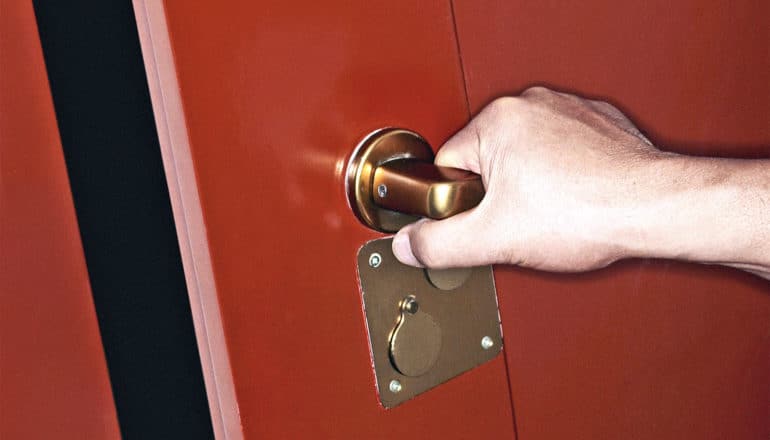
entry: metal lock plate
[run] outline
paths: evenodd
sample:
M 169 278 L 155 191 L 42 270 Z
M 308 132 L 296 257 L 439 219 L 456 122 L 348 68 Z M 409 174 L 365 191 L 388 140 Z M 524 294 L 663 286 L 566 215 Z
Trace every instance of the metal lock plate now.
M 497 356 L 502 349 L 502 338 L 495 286 L 491 266 L 443 271 L 429 271 L 404 265 L 397 261 L 391 250 L 392 238 L 369 241 L 359 251 L 357 260 L 360 283 L 378 395 L 383 407 L 391 408 Z

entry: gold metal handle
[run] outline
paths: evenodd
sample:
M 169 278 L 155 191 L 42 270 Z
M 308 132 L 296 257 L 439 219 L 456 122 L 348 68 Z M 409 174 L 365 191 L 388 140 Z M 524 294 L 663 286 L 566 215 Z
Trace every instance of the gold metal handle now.
M 354 151 L 348 163 L 346 181 L 346 188 L 350 205 L 354 213 L 365 225 L 381 231 L 392 232 L 420 217 L 442 219 L 470 209 L 479 204 L 485 194 L 480 175 L 464 170 L 433 165 L 433 152 L 426 140 L 416 133 L 408 130 L 393 128 L 377 130 L 365 138 Z
M 432 163 L 408 159 L 397 159 L 378 166 L 374 173 L 374 202 L 381 207 L 408 214 L 435 219 L 443 219 L 478 206 L 485 193 L 480 176 L 469 171 L 453 168 L 436 166 Z

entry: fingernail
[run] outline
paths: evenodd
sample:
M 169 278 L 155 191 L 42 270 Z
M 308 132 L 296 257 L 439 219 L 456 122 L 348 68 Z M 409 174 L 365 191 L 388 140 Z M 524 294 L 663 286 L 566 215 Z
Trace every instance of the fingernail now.
M 415 257 L 412 251 L 408 233 L 401 231 L 393 237 L 392 248 L 393 253 L 398 260 L 404 264 L 416 267 L 423 267 Z

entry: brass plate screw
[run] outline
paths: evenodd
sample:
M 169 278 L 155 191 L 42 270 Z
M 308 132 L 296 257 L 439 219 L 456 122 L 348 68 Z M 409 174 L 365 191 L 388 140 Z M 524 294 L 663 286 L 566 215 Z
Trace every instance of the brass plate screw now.
M 382 262 L 382 258 L 380 254 L 375 252 L 370 255 L 368 260 L 370 267 L 375 268 L 379 267 L 380 266 Z
M 481 341 L 481 345 L 484 350 L 488 350 L 494 346 L 494 342 L 492 338 L 488 336 L 484 336 Z
M 393 379 L 389 384 L 389 390 L 393 393 L 399 393 L 402 389 L 402 385 L 399 380 Z

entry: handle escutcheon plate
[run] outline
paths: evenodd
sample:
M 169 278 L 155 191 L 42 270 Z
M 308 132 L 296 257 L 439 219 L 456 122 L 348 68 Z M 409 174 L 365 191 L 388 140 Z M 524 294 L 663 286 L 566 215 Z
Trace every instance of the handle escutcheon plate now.
M 484 195 L 484 187 L 479 175 L 464 170 L 433 165 L 434 154 L 428 142 L 417 133 L 400 128 L 387 128 L 373 132 L 364 139 L 353 152 L 348 162 L 345 181 L 349 204 L 357 218 L 368 227 L 385 232 L 393 232 L 421 217 L 442 219 L 472 208 L 480 203 Z

